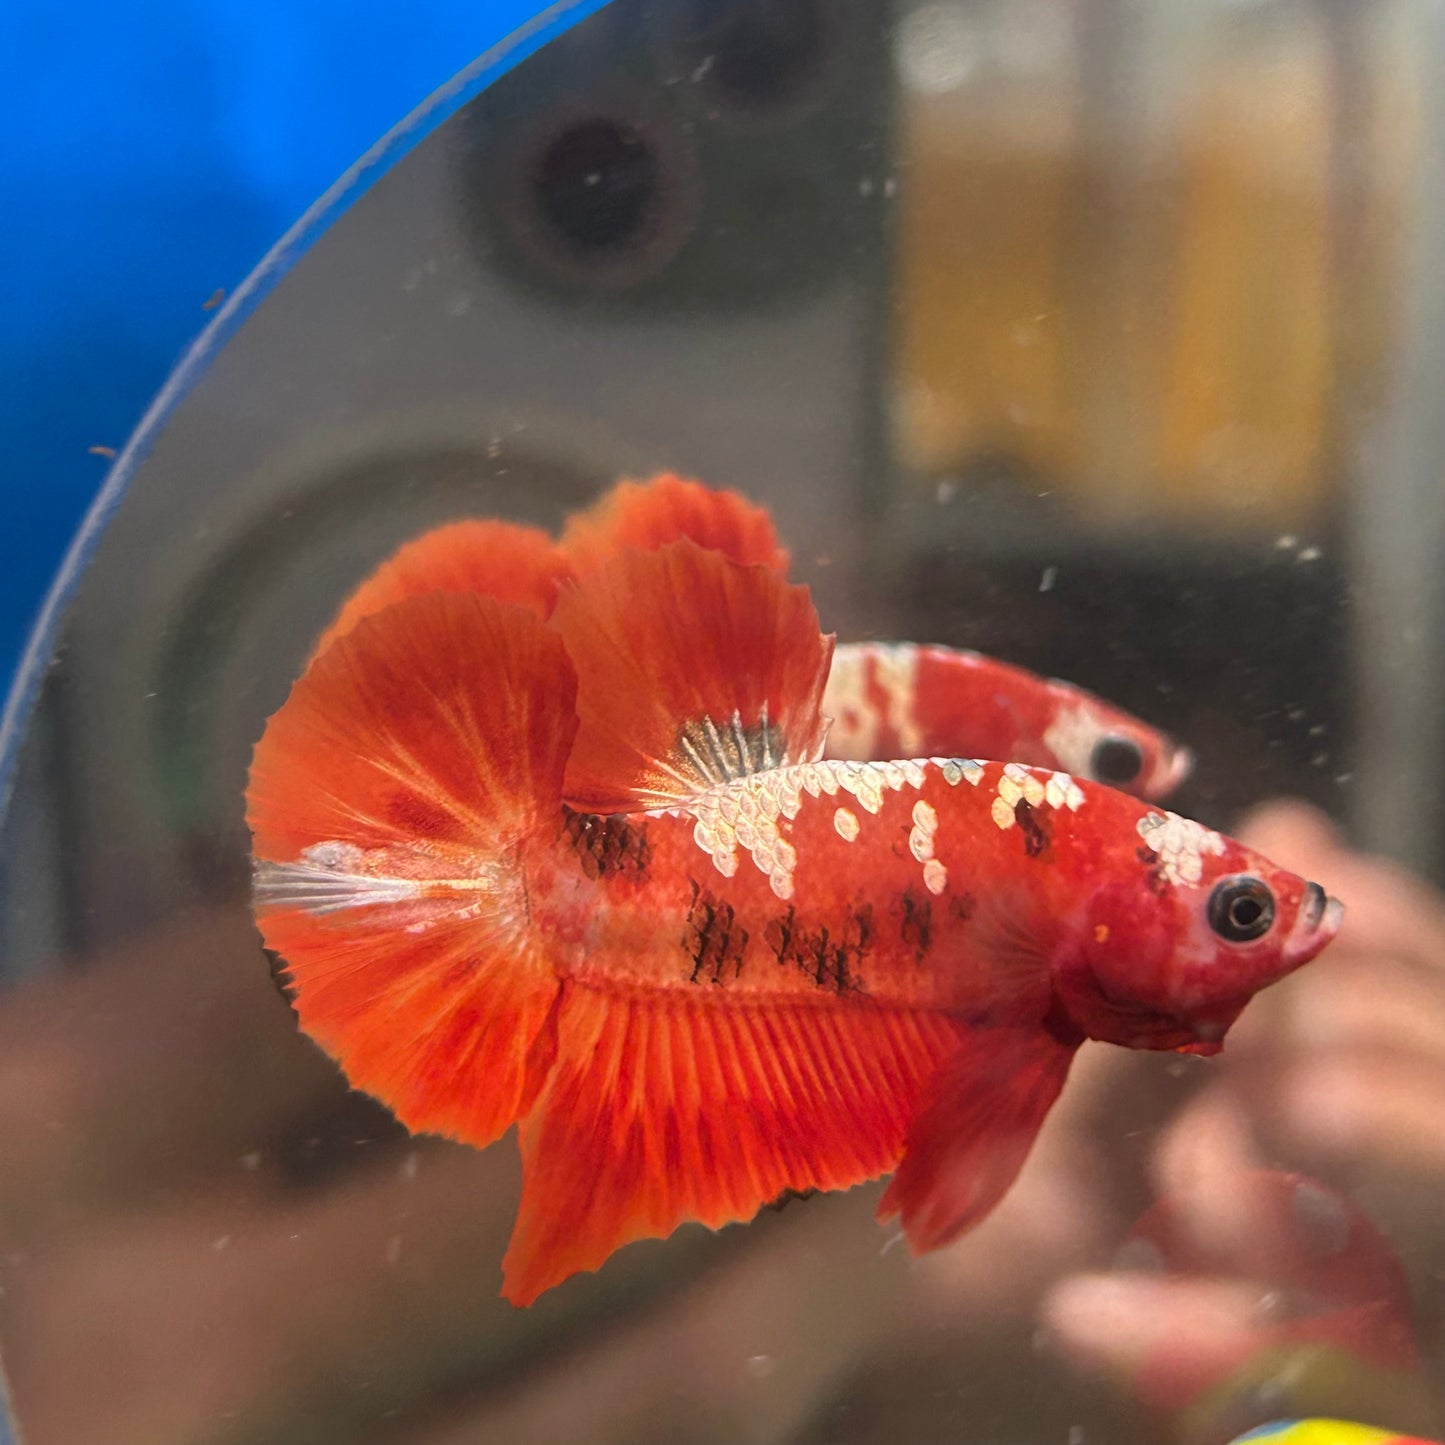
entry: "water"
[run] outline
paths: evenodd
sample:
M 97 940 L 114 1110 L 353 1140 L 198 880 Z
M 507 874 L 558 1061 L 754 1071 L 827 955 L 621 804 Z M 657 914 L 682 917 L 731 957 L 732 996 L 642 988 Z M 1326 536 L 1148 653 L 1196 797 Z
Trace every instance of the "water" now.
M 1442 881 L 1439 409 L 1441 117 L 1427 63 L 1442 35 L 1433 7 L 1150 4 L 611 3 L 482 88 L 335 217 L 201 367 L 148 445 L 47 639 L 10 737 L 0 849 L 0 1347 L 31 1443 L 591 1441 L 1217 1440 L 1273 1414 L 1335 1409 L 1416 1429 L 1439 1386 L 1444 1003 L 1440 905 L 1275 814 L 1270 837 L 1337 870 L 1360 940 L 1255 1006 L 1224 1061 L 1087 1054 L 1028 1171 L 995 1219 L 958 1248 L 917 1263 L 870 1219 L 877 1187 L 792 1204 L 745 1227 L 635 1247 L 520 1314 L 495 1298 L 519 1177 L 510 1141 L 481 1154 L 408 1136 L 296 1034 L 251 927 L 241 793 L 250 749 L 340 598 L 402 538 L 468 512 L 555 525 L 617 477 L 669 467 L 742 489 L 771 507 L 826 623 L 845 638 L 902 637 L 977 647 L 1089 686 L 1190 742 L 1201 763 L 1176 807 L 1225 827 L 1266 797 L 1305 797 L 1371 846 Z M 1345 1287 L 1316 1260 L 1283 1284 L 1241 1245 L 1264 1216 L 1230 1211 L 1258 1165 L 1305 1171 L 1383 1229 L 1408 1278 L 1419 1369 L 1369 1355 L 1398 1305 L 1379 1266 Z M 1162 1399 L 1109 1344 L 1214 1321 L 1308 1319 L 1362 1290 L 1373 1308 L 1340 1360 L 1256 1348 L 1183 1397 Z M 1215 1245 L 1187 1267 L 1245 1292 L 1215 1298 L 1120 1291 L 1158 1279 L 1131 1228 L 1159 1193 L 1185 1198 Z

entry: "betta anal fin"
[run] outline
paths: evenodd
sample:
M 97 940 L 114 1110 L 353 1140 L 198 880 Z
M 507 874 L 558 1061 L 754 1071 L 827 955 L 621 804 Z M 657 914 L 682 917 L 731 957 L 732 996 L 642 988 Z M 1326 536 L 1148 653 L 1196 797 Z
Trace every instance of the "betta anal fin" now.
M 688 1219 L 716 1228 L 749 1218 L 784 1193 L 846 1188 L 885 1173 L 896 1165 L 909 1122 L 927 1100 L 933 1080 L 960 1046 L 961 1025 L 944 1014 L 885 1008 L 822 1009 L 811 1000 L 720 998 L 697 1004 L 661 992 L 625 991 L 569 978 L 558 1013 L 556 1058 L 536 1107 L 520 1125 L 524 1186 L 515 1230 L 504 1263 L 504 1296 L 519 1306 L 576 1272 L 596 1269 L 621 1245 L 666 1236 Z M 605 959 L 594 970 L 599 979 L 609 972 Z
M 1060 1095 L 1078 1044 L 1061 1040 L 1044 1027 L 985 1027 L 972 1030 L 938 1078 L 934 1094 L 909 1129 L 904 1156 L 878 1207 L 880 1222 L 899 1216 L 911 1251 L 920 1254 L 946 1245 L 982 1221 L 1013 1184 L 1051 1107 Z

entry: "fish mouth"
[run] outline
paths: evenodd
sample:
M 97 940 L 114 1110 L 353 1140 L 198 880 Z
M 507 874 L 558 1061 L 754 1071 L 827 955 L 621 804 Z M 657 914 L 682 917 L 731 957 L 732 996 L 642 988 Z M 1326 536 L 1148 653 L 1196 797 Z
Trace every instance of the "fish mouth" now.
M 1296 921 L 1286 941 L 1284 955 L 1291 968 L 1295 968 L 1312 959 L 1336 936 L 1343 921 L 1345 907 L 1338 899 L 1328 896 L 1320 885 L 1312 882 L 1306 884 L 1305 892 Z
M 1149 791 L 1152 797 L 1163 797 L 1169 795 L 1181 785 L 1193 770 L 1196 759 L 1193 751 L 1186 746 L 1178 745 L 1156 766 Z

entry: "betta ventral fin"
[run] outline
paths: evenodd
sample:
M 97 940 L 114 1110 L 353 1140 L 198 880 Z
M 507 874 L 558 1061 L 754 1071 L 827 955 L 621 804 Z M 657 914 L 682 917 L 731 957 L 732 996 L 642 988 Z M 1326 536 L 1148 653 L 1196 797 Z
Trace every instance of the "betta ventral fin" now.
M 880 1222 L 899 1217 L 911 1252 L 922 1253 L 944 1246 L 981 1221 L 1004 1196 L 1021 1170 L 1044 1120 L 1062 1090 L 1079 1043 L 1036 1027 L 985 1027 L 972 1031 L 935 1083 L 932 1099 L 907 1131 L 906 1152 L 878 1207 Z

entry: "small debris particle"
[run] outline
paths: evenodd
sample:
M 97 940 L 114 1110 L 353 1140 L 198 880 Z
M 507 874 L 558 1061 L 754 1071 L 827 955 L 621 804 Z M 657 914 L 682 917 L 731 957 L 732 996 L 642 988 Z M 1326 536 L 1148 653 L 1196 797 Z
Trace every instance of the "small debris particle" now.
M 89 454 L 112 459 L 117 456 L 117 452 L 115 448 L 109 446 L 96 444 L 88 447 Z
M 746 1369 L 749 1376 L 754 1379 L 765 1379 L 772 1375 L 776 1368 L 776 1362 L 773 1356 L 760 1354 L 749 1357 L 746 1362 Z
M 1040 593 L 1047 593 L 1053 589 L 1057 580 L 1058 570 L 1056 566 L 1048 566 L 1043 569 L 1038 589 Z
M 202 310 L 209 311 L 217 309 L 226 298 L 226 289 L 217 287 L 202 305 Z
M 952 501 L 957 493 L 957 484 L 954 480 L 945 479 L 938 483 L 935 491 L 936 501 L 941 505 L 946 505 Z
M 1323 552 L 1320 547 L 1312 545 L 1301 549 L 1297 555 L 1297 561 L 1301 563 L 1307 563 L 1316 561 L 1322 558 Z

